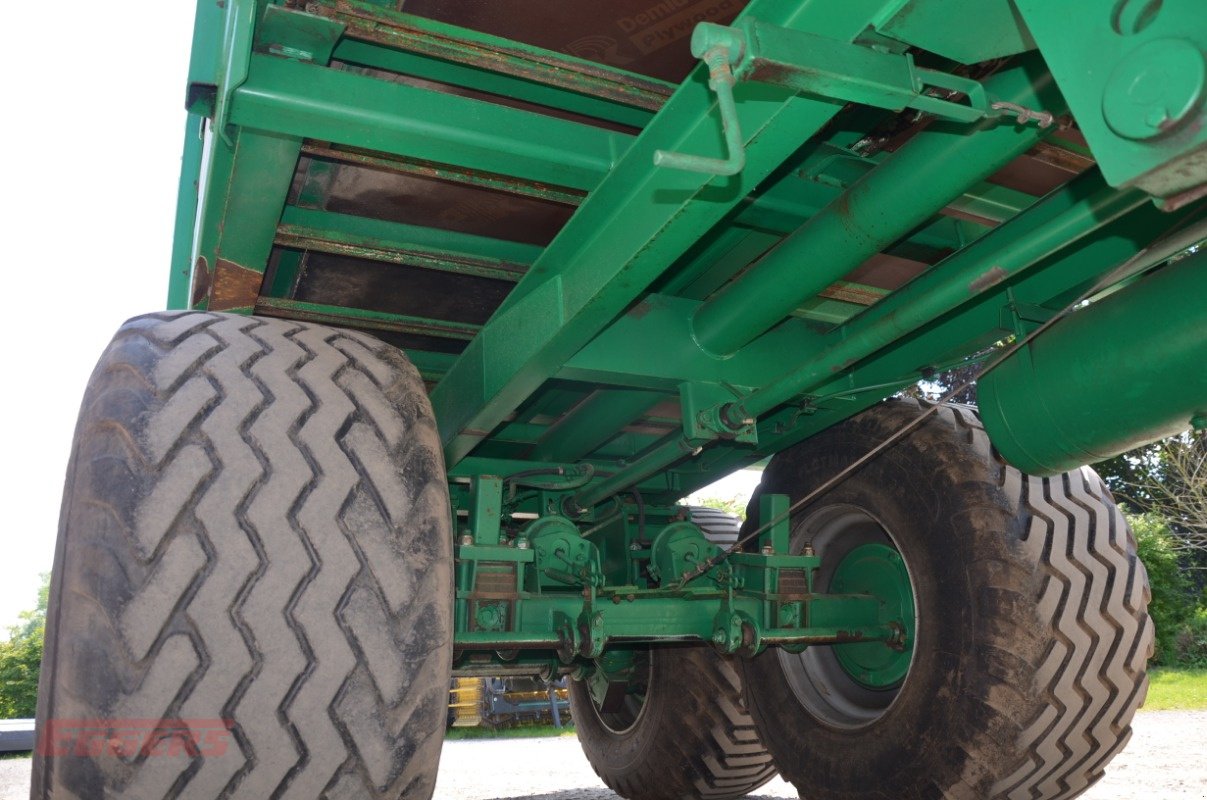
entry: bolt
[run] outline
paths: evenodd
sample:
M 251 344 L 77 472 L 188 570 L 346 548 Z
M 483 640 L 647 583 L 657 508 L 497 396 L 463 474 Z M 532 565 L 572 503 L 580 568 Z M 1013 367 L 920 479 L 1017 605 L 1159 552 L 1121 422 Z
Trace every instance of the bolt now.
M 774 555 L 774 549 L 771 544 L 766 544 L 762 546 L 761 551 L 764 556 L 769 556 Z
M 630 551 L 639 551 L 643 548 L 638 542 L 634 542 L 630 544 Z
M 803 551 L 803 555 L 806 556 L 811 557 L 815 555 L 814 549 L 810 542 L 810 544 L 806 544 Z
M 527 550 L 529 547 L 529 541 L 525 538 L 517 538 L 515 541 L 515 547 L 520 550 Z
M 460 544 L 463 546 L 469 546 L 474 544 L 474 537 L 470 534 L 465 534 L 460 537 Z
M 712 636 L 712 640 L 715 644 L 724 645 L 727 640 L 727 634 L 721 629 L 717 629 Z

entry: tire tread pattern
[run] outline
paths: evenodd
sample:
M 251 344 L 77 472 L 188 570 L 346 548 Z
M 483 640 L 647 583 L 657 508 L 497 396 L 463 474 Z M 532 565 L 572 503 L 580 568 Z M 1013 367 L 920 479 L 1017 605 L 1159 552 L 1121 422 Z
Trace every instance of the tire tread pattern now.
M 746 709 L 740 675 L 731 660 L 706 647 L 660 648 L 655 654 L 654 671 L 662 674 L 652 678 L 652 690 L 646 701 L 658 705 L 643 712 L 637 723 L 638 731 L 624 733 L 645 739 L 633 758 L 622 764 L 615 762 L 616 734 L 600 726 L 593 703 L 583 681 L 571 681 L 570 695 L 572 714 L 583 750 L 596 773 L 612 791 L 629 800 L 729 800 L 744 796 L 773 778 L 778 772 Z
M 231 720 L 233 737 L 225 755 L 210 758 L 186 748 L 169 758 L 132 753 L 93 759 L 50 755 L 35 757 L 32 798 L 57 796 L 427 798 L 432 793 L 442 737 L 451 661 L 451 539 L 447 489 L 437 433 L 420 376 L 399 351 L 369 336 L 309 324 L 200 312 L 150 314 L 126 322 L 102 357 L 85 396 L 68 474 L 52 592 L 38 719 Z
M 1028 477 L 1005 463 L 993 448 L 973 408 L 952 405 L 940 408 L 911 437 L 926 455 L 927 469 L 942 470 L 976 505 L 984 528 L 967 532 L 981 537 L 996 531 L 998 540 L 985 543 L 976 562 L 967 564 L 968 578 L 978 589 L 977 607 L 996 610 L 978 624 L 970 668 L 984 677 L 963 683 L 969 718 L 977 720 L 942 745 L 944 765 L 935 764 L 917 784 L 895 785 L 899 797 L 992 798 L 999 800 L 1063 800 L 1080 795 L 1102 776 L 1106 763 L 1128 742 L 1132 717 L 1148 691 L 1145 665 L 1153 646 L 1153 628 L 1146 611 L 1149 595 L 1144 567 L 1135 554 L 1135 539 L 1101 479 L 1089 467 L 1049 478 Z M 880 442 L 927 407 L 915 400 L 893 400 L 876 407 L 819 436 L 829 442 Z M 806 756 L 790 760 L 773 746 L 785 776 L 811 797 L 839 799 L 881 795 L 839 792 L 804 774 L 810 762 Z M 763 476 L 789 475 L 819 446 L 808 442 L 773 459 Z M 753 702 L 756 721 L 765 712 Z M 757 509 L 758 492 L 749 507 Z

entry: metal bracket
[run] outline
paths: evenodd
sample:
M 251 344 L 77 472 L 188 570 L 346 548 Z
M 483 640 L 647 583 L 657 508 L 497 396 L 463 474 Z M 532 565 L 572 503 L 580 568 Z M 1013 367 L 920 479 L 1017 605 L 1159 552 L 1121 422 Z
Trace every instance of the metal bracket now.
M 311 13 L 304 12 L 273 5 L 265 7 L 263 17 L 254 33 L 254 47 L 257 51 L 322 65 L 329 64 L 335 47 L 345 30 L 344 23 Z
M 720 384 L 688 382 L 680 385 L 681 413 L 685 437 L 691 440 L 723 439 L 754 444 L 758 442 L 756 418 L 743 419 L 732 426 L 722 415 L 722 409 L 742 398 L 736 392 Z
M 710 84 L 718 94 L 723 122 L 732 117 L 733 126 L 727 125 L 727 137 L 736 131 L 736 108 L 732 108 L 732 85 L 735 80 L 768 83 L 819 96 L 899 111 L 910 108 L 944 119 L 967 123 L 1012 112 L 1021 124 L 1035 119 L 1043 127 L 1053 124 L 1052 114 L 992 100 L 980 82 L 948 73 L 915 67 L 911 54 L 895 53 L 764 23 L 756 19 L 744 19 L 731 28 L 706 22 L 697 25 L 692 39 L 693 53 L 708 60 L 713 77 Z M 676 157 L 655 162 L 684 169 L 709 170 L 721 161 L 707 158 L 709 169 L 696 157 L 663 154 Z M 935 91 L 964 96 L 964 101 L 958 102 L 936 95 Z M 735 150 L 731 142 L 731 162 Z

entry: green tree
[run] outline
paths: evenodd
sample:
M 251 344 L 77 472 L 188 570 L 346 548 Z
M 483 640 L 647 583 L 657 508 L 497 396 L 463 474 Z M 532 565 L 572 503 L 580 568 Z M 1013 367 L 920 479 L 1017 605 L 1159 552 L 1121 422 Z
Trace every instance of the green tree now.
M 1095 466 L 1117 498 L 1133 511 L 1154 513 L 1169 521 L 1175 549 L 1191 558 L 1192 563 L 1182 564 L 1193 568 L 1207 566 L 1194 556 L 1207 555 L 1207 431 L 1189 431 L 1129 452 Z
M 746 510 L 747 500 L 736 496 L 731 498 L 709 497 L 703 497 L 693 501 L 696 504 L 705 507 L 718 509 L 738 517 L 744 520 L 746 516 Z
M 38 680 L 42 657 L 49 584 L 49 574 L 43 574 L 36 608 L 20 613 L 21 624 L 11 627 L 9 640 L 0 644 L 0 719 L 29 718 L 35 716 Z
M 1196 604 L 1189 583 L 1179 565 L 1173 538 L 1168 525 L 1161 517 L 1151 513 L 1127 515 L 1137 541 L 1137 554 L 1147 569 L 1152 595 L 1148 610 L 1155 627 L 1156 644 L 1152 663 L 1171 664 L 1176 660 L 1178 635 L 1194 613 Z

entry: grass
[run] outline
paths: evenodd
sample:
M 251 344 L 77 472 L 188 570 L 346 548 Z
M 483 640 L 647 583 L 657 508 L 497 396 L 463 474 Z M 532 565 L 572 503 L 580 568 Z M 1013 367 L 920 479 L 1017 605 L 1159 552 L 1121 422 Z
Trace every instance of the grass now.
M 1144 710 L 1207 710 L 1207 668 L 1155 668 L 1149 671 L 1150 685 Z
M 446 740 L 508 739 L 571 736 L 576 735 L 572 726 L 557 728 L 551 725 L 525 725 L 517 727 L 494 729 L 488 727 L 450 728 L 446 733 Z

